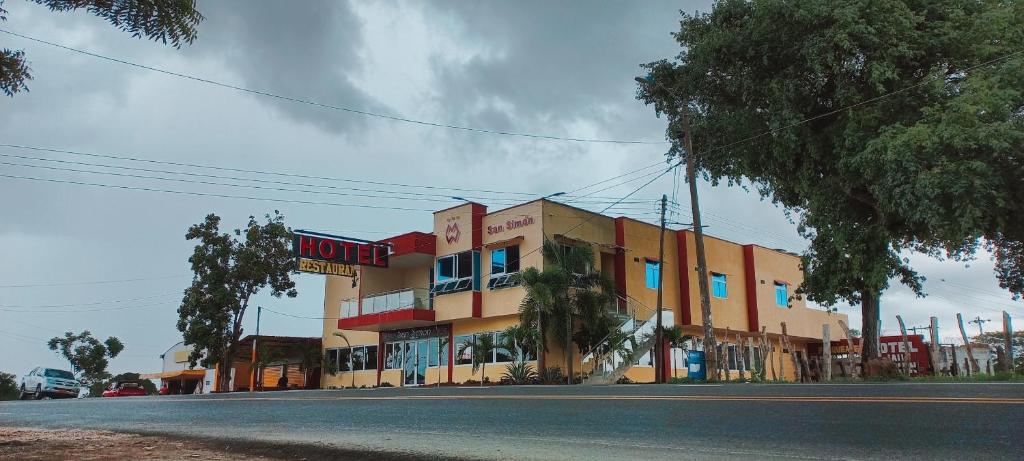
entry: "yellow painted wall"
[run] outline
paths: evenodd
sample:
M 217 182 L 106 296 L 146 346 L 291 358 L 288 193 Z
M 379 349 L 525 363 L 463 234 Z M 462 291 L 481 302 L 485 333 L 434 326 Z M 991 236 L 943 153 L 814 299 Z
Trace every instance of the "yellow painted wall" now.
M 755 274 L 757 279 L 756 290 L 758 298 L 758 311 L 759 323 L 767 328 L 767 332 L 781 334 L 781 322 L 786 322 L 788 335 L 796 337 L 821 339 L 823 324 L 830 324 L 830 332 L 833 339 L 842 337 L 842 330 L 838 323 L 840 319 L 849 322 L 846 314 L 829 314 L 822 310 L 808 307 L 806 301 L 802 296 L 798 299 L 795 290 L 803 281 L 803 274 L 800 268 L 801 262 L 799 257 L 754 246 Z M 790 300 L 788 308 L 778 306 L 775 299 L 775 280 L 789 282 L 788 291 Z
M 543 206 L 543 232 L 549 239 L 558 234 L 565 235 L 566 237 L 601 245 L 612 246 L 615 242 L 615 231 L 613 218 L 601 215 L 597 215 L 588 211 L 545 200 L 541 202 Z M 600 264 L 600 258 L 596 258 L 595 267 Z M 599 252 L 595 248 L 595 257 Z
M 647 307 L 652 315 L 657 305 L 657 290 L 646 287 L 646 260 L 658 261 L 660 227 L 626 218 L 623 226 L 626 255 L 625 265 L 626 273 L 626 292 L 629 297 Z M 675 318 L 679 319 L 679 269 L 676 237 L 674 232 L 666 232 L 662 280 L 663 288 L 663 306 L 676 313 Z
M 436 256 L 444 256 L 472 249 L 472 233 L 473 229 L 472 216 L 472 205 L 468 203 L 452 208 L 434 213 L 434 224 L 433 228 L 436 236 Z M 458 240 L 448 244 L 445 231 L 448 225 L 457 225 L 459 229 L 459 235 Z
M 727 275 L 727 297 L 723 299 L 710 296 L 713 326 L 717 329 L 728 327 L 733 330 L 747 331 L 748 327 L 745 287 L 745 277 L 742 245 L 705 235 L 704 242 L 708 268 L 708 285 L 709 295 L 713 292 L 711 282 L 711 272 L 720 273 Z M 697 263 L 694 233 L 686 231 L 688 264 L 686 268 L 689 276 L 691 321 L 696 325 L 702 325 L 699 288 L 697 274 L 694 269 Z
M 543 244 L 543 201 L 534 201 L 522 205 L 494 212 L 485 216 L 483 220 L 483 232 L 482 239 L 484 248 L 480 257 L 483 269 L 481 281 L 482 287 L 482 316 L 486 318 L 514 314 L 518 313 L 519 306 L 525 294 L 523 287 L 514 287 L 491 290 L 487 289 L 491 265 L 491 250 L 502 247 L 489 245 L 522 237 L 518 244 L 520 253 L 520 271 L 530 267 L 543 267 L 543 253 L 538 250 Z M 528 217 L 534 220 L 533 224 L 513 229 L 507 223 L 513 220 L 522 220 Z

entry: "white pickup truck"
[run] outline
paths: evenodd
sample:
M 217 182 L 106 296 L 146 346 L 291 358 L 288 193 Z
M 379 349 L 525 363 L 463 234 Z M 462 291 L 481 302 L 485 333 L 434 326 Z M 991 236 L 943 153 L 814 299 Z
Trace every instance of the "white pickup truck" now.
M 79 396 L 81 385 L 70 371 L 41 367 L 37 367 L 21 378 L 20 396 L 23 400 L 31 396 L 36 399 L 65 397 L 72 398 Z

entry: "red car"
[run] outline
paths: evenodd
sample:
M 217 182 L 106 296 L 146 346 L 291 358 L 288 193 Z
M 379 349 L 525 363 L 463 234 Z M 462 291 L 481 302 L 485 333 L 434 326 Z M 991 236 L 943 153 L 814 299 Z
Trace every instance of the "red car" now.
M 102 397 L 115 397 L 138 396 L 144 396 L 148 394 L 142 385 L 141 381 L 132 381 L 119 381 L 111 383 L 109 387 L 102 393 Z

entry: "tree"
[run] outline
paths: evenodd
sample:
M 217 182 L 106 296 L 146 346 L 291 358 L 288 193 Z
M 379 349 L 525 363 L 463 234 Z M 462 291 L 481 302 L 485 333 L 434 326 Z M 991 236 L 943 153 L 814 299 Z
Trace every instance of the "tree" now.
M 480 386 L 483 386 L 486 376 L 486 364 L 491 358 L 497 346 L 495 342 L 492 334 L 474 334 L 458 345 L 457 356 L 463 356 L 467 354 L 472 357 L 472 370 L 474 373 L 480 368 L 481 374 Z
M 122 31 L 131 33 L 132 37 L 143 37 L 179 48 L 182 43 L 191 44 L 197 36 L 196 27 L 204 18 L 195 8 L 195 0 L 32 0 L 39 4 L 49 7 L 51 11 L 63 12 L 85 9 L 90 13 L 106 20 Z M 0 53 L 0 89 L 10 97 L 20 91 L 29 91 L 26 82 L 33 78 L 23 51 L 4 48 Z M 6 11 L 3 7 L 3 0 L 0 0 L 0 21 L 6 21 Z
M 1011 338 L 1011 345 L 1014 355 L 1013 371 L 1017 373 L 1024 373 L 1024 330 L 1013 331 Z M 975 336 L 971 341 L 984 344 L 997 348 L 1003 348 L 1005 344 L 1005 334 L 1001 331 L 996 332 L 986 332 L 983 334 Z
M 539 378 L 535 368 L 529 364 L 529 358 L 536 349 L 537 339 L 537 330 L 528 325 L 518 323 L 508 327 L 502 332 L 499 347 L 508 350 L 513 359 L 502 376 L 502 380 L 514 384 L 528 384 L 536 382 Z
M 202 223 L 191 226 L 186 235 L 187 240 L 199 241 L 189 259 L 194 275 L 191 286 L 185 290 L 179 313 L 177 327 L 183 334 L 185 344 L 194 346 L 189 358 L 192 367 L 198 362 L 208 369 L 219 363 L 218 391 L 230 391 L 230 373 L 238 342 L 243 332 L 242 321 L 253 296 L 267 287 L 273 297 L 298 296 L 290 276 L 296 272 L 294 260 L 290 250 L 292 235 L 291 229 L 285 226 L 283 216 L 276 210 L 273 215 L 266 215 L 266 223 L 261 225 L 252 215 L 245 230 L 236 229 L 233 235 L 219 232 L 220 218 L 214 214 L 208 215 Z
M 10 373 L 0 372 L 0 401 L 7 400 L 16 400 L 20 395 L 15 375 Z
M 78 375 L 79 380 L 86 384 L 101 382 L 110 376 L 106 370 L 110 359 L 116 357 L 125 347 L 117 337 L 109 337 L 102 342 L 92 336 L 89 331 L 85 330 L 78 334 L 67 331 L 63 337 L 58 336 L 50 339 L 47 343 L 50 350 L 57 352 L 69 362 L 72 371 Z
M 711 181 L 752 186 L 764 197 L 785 208 L 811 246 L 803 253 L 804 283 L 798 290 L 813 301 L 829 305 L 844 301 L 862 306 L 865 363 L 878 357 L 879 296 L 893 277 L 923 296 L 922 280 L 903 255 L 907 250 L 959 259 L 972 257 L 984 237 L 1012 268 L 1015 243 L 1024 240 L 1024 228 L 1018 221 L 1024 197 L 1022 149 L 1024 145 L 1024 54 L 1011 54 L 1024 47 L 1024 4 L 1017 2 L 851 0 L 843 2 L 718 1 L 710 14 L 684 15 L 676 39 L 682 49 L 675 64 L 664 60 L 644 65 L 662 85 L 642 85 L 637 97 L 670 116 L 680 109 L 674 95 L 684 95 L 693 115 L 693 143 L 702 147 L 693 160 Z M 666 132 L 672 143 L 668 155 L 686 158 L 679 127 L 672 122 Z M 1013 271 L 997 273 L 1004 286 L 1018 286 L 1003 277 Z

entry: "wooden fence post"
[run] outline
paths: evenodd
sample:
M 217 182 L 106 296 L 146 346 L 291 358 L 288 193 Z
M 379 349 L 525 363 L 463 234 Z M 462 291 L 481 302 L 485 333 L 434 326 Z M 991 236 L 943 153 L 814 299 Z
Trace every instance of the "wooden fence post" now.
M 958 326 L 965 345 L 965 348 L 968 359 L 969 368 L 972 368 L 974 373 L 980 373 L 980 366 L 975 358 L 972 350 L 970 341 L 964 329 L 962 315 L 957 313 Z M 969 370 L 968 376 L 970 376 L 970 372 Z
M 832 372 L 830 329 L 830 325 L 826 322 L 823 326 L 823 333 L 822 337 L 823 347 L 822 357 L 823 363 L 823 381 L 827 382 L 831 380 Z
M 940 372 L 939 368 L 940 352 L 939 346 L 938 321 L 937 317 L 932 316 L 930 319 L 930 325 L 929 327 L 931 344 L 929 348 L 930 350 L 931 361 L 933 369 L 933 375 L 938 375 Z
M 1014 354 L 1012 344 L 1012 339 L 1013 331 L 1011 323 L 1011 318 L 1007 311 L 1003 311 L 1004 350 L 1005 348 L 1004 359 L 1004 370 L 1013 373 L 1014 371 Z
M 897 314 L 896 316 L 901 332 L 903 349 L 902 354 L 903 364 L 902 364 L 908 378 L 911 374 L 910 349 L 905 324 L 901 316 Z
M 847 341 L 847 357 L 849 377 L 851 378 L 855 378 L 855 367 L 853 358 L 854 350 L 854 343 L 847 324 L 842 319 L 837 321 L 842 329 Z
M 735 354 L 737 358 L 737 365 L 739 377 L 740 381 L 746 381 L 745 350 L 742 339 L 741 334 L 737 331 L 736 336 Z

